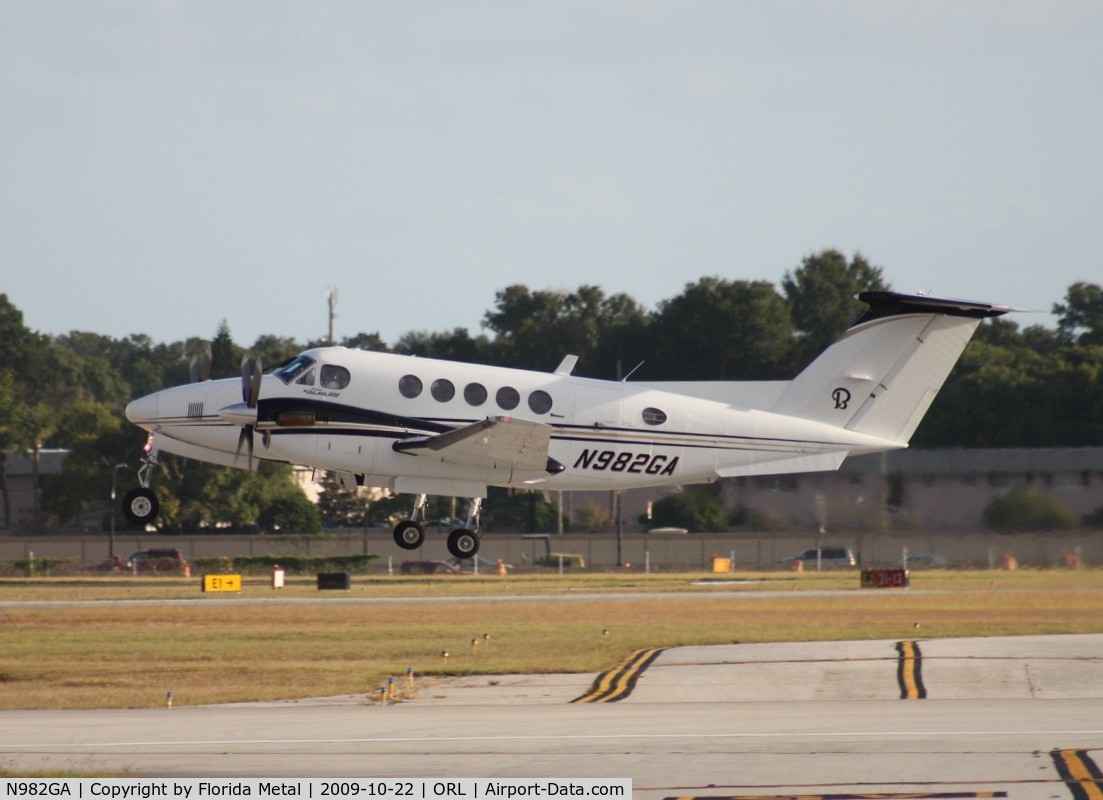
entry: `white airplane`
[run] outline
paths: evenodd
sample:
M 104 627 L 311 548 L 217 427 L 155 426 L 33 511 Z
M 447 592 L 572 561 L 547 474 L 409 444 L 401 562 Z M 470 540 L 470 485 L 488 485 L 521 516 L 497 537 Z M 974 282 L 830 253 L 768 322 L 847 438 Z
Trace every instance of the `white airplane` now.
M 253 468 L 255 458 L 337 472 L 346 486 L 365 485 L 416 495 L 411 516 L 395 525 L 394 538 L 399 547 L 416 550 L 422 543 L 428 494 L 469 498 L 467 524 L 448 535 L 448 550 L 457 557 L 471 557 L 480 547 L 479 510 L 489 485 L 542 490 L 611 490 L 671 484 L 709 483 L 725 477 L 836 470 L 848 455 L 904 448 L 981 320 L 1014 310 L 990 304 L 884 292 L 859 294 L 870 310 L 791 381 L 717 382 L 612 382 L 571 376 L 577 357 L 568 355 L 551 374 L 334 347 L 310 349 L 264 376 L 257 358 L 244 358 L 242 378 L 200 382 L 156 392 L 129 403 L 126 417 L 149 432 L 139 486 L 124 497 L 124 511 L 132 521 L 144 525 L 158 514 L 157 500 L 149 486 L 160 451 L 226 466 Z

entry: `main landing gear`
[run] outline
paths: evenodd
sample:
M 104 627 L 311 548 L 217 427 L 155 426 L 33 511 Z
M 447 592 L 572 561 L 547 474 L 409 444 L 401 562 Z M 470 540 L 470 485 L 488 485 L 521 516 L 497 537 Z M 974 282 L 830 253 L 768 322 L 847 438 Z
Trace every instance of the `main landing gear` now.
M 449 552 L 457 558 L 464 559 L 474 557 L 478 551 L 480 542 L 479 525 L 479 517 L 482 498 L 471 498 L 470 509 L 464 527 L 453 530 L 448 536 L 447 545 Z M 412 550 L 419 548 L 423 544 L 425 537 L 424 525 L 426 520 L 427 496 L 419 493 L 415 499 L 414 506 L 409 519 L 398 523 L 393 532 L 395 543 L 403 549 Z

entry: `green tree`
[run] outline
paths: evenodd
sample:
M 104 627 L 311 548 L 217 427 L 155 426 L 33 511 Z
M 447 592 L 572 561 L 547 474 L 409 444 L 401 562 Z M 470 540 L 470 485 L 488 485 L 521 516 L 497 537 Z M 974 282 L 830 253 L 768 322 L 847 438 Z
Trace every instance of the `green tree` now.
M 1103 444 L 1103 346 L 1061 345 L 1051 332 L 1031 328 L 1014 337 L 1003 327 L 998 343 L 991 343 L 983 334 L 969 344 L 912 440 L 915 447 L 1071 447 Z
M 14 382 L 25 392 L 31 389 L 36 383 L 35 379 L 45 366 L 45 353 L 48 348 L 48 339 L 25 326 L 22 312 L 9 301 L 7 294 L 0 294 L 0 367 L 10 370 Z
M 472 337 L 466 328 L 456 327 L 451 332 L 439 333 L 432 333 L 425 331 L 410 331 L 403 335 L 394 346 L 394 353 L 459 361 L 469 363 L 481 363 L 488 360 L 488 341 L 486 336 Z
M 1068 288 L 1065 304 L 1054 304 L 1053 313 L 1060 316 L 1058 330 L 1063 340 L 1088 345 L 1103 345 L 1103 289 L 1099 285 L 1082 282 L 1076 282 Z
M 27 408 L 18 401 L 18 392 L 13 372 L 6 368 L 0 368 L 0 493 L 4 506 L 3 528 L 9 531 L 11 527 L 11 499 L 8 481 L 8 457 L 10 453 L 24 450 L 26 443 L 26 431 L 21 422 Z
M 800 339 L 798 351 L 794 355 L 800 362 L 799 367 L 809 361 L 831 344 L 865 312 L 866 306 L 855 297 L 861 291 L 886 291 L 889 287 L 883 280 L 881 268 L 873 266 L 859 252 L 848 262 L 845 256 L 837 250 L 829 249 L 803 259 L 801 266 L 784 276 L 782 283 L 784 294 L 790 309 L 793 325 Z
M 558 503 L 545 501 L 542 493 L 534 492 L 522 492 L 512 493 L 508 490 L 497 487 L 490 487 L 483 508 L 483 520 L 485 527 L 498 531 L 518 531 L 527 533 L 557 531 Z
M 59 474 L 44 478 L 42 504 L 43 509 L 54 523 L 66 523 L 73 519 L 86 507 L 102 506 L 109 498 L 113 467 L 120 463 L 128 463 L 130 467 L 119 471 L 117 488 L 120 496 L 137 485 L 138 456 L 145 433 L 124 421 L 104 404 L 91 401 L 82 401 L 70 405 L 57 417 L 54 438 L 64 442 L 69 452 Z M 118 525 L 126 526 L 119 514 Z
M 728 526 L 728 514 L 722 502 L 714 493 L 708 491 L 691 490 L 680 493 L 671 494 L 653 503 L 651 525 L 655 527 L 676 527 L 685 528 L 692 532 L 718 532 L 726 530 Z
M 241 363 L 245 350 L 234 343 L 227 321 L 223 320 L 215 337 L 211 342 L 211 377 L 215 379 L 237 377 L 241 376 Z
M 729 281 L 716 277 L 706 277 L 686 287 L 677 297 L 661 302 L 651 324 L 654 357 L 644 371 L 649 378 L 701 380 L 733 380 L 774 379 L 786 376 L 792 331 L 788 307 L 769 282 Z
M 341 344 L 346 347 L 352 349 L 359 349 L 380 352 L 388 352 L 389 349 L 387 345 L 381 338 L 378 332 L 369 333 L 361 332 L 351 337 L 347 337 L 342 340 Z
M 318 508 L 324 526 L 345 527 L 360 527 L 364 525 L 369 502 L 357 488 L 343 488 L 336 472 L 326 471 L 320 482 L 322 489 L 319 495 Z
M 121 355 L 117 342 L 109 337 L 98 334 L 74 331 L 64 336 L 56 337 L 51 343 L 56 361 L 63 362 L 73 384 L 64 391 L 64 395 L 73 399 L 88 399 L 118 408 L 123 408 L 130 398 L 131 389 L 116 364 Z
M 579 355 L 578 374 L 591 377 L 616 378 L 618 371 L 630 369 L 645 352 L 644 333 L 649 322 L 645 310 L 627 295 L 619 294 L 607 297 L 599 287 L 583 285 L 573 292 L 532 291 L 521 285 L 513 285 L 496 293 L 495 309 L 484 314 L 483 325 L 495 334 L 490 349 L 492 363 L 539 370 L 553 370 L 567 354 Z
M 282 337 L 271 334 L 265 334 L 258 337 L 249 350 L 261 358 L 263 367 L 266 371 L 294 357 L 304 349 L 297 341 L 290 337 Z M 236 374 L 240 375 L 240 358 L 238 358 L 238 370 Z
M 290 486 L 283 488 L 264 500 L 263 506 L 257 518 L 257 524 L 261 530 L 269 532 L 317 534 L 322 532 L 322 520 L 317 506 L 309 500 L 298 486 Z

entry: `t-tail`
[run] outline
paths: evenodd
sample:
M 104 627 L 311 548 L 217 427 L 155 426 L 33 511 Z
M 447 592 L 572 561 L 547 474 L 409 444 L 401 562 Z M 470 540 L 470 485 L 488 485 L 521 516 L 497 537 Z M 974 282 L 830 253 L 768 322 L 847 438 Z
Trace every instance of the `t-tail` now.
M 887 292 L 863 292 L 857 297 L 870 306 L 869 311 L 784 388 L 772 411 L 827 423 L 855 432 L 906 445 L 982 319 L 999 316 L 1014 309 L 983 303 L 940 299 Z

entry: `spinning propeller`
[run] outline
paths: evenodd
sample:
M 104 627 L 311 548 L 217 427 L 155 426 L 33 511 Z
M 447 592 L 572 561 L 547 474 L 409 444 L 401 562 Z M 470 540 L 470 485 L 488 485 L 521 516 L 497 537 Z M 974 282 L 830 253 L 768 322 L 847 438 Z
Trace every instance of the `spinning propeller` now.
M 254 437 L 257 421 L 257 410 L 262 374 L 262 364 L 259 355 L 247 354 L 242 360 L 242 392 L 243 402 L 225 407 L 218 412 L 219 417 L 229 422 L 239 425 L 241 429 L 235 453 L 235 457 L 240 455 L 243 445 L 247 447 L 248 459 L 248 470 L 253 471 Z
M 210 342 L 204 342 L 194 351 L 190 361 L 189 368 L 190 382 L 195 383 L 207 381 L 211 379 L 212 350 Z

